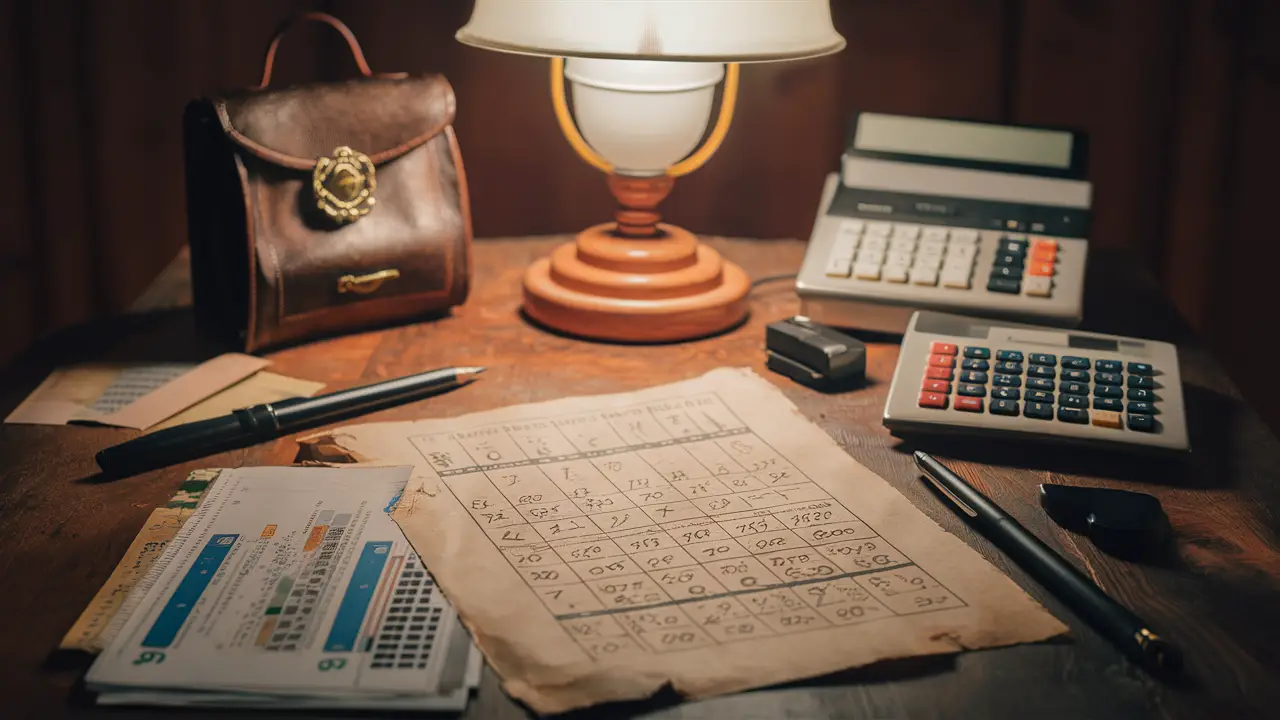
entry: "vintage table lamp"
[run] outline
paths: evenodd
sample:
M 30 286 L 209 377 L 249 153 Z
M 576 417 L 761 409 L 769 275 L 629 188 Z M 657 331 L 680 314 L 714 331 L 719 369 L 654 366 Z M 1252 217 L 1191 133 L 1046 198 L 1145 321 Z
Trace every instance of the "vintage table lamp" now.
M 608 174 L 609 187 L 621 206 L 612 222 L 593 226 L 528 268 L 524 281 L 524 310 L 535 321 L 568 334 L 611 341 L 674 341 L 713 334 L 732 327 L 744 319 L 749 282 L 743 271 L 681 228 L 660 222 L 657 206 L 671 190 L 674 179 L 698 168 L 717 150 L 732 121 L 740 63 L 808 58 L 839 51 L 845 43 L 832 24 L 828 0 L 476 0 L 470 22 L 457 33 L 458 41 L 481 48 L 551 57 L 551 93 L 559 124 L 570 144 L 587 162 Z M 706 132 L 717 83 L 725 82 L 718 119 L 703 146 L 694 150 Z M 563 85 L 566 76 L 571 84 L 574 116 L 570 116 Z

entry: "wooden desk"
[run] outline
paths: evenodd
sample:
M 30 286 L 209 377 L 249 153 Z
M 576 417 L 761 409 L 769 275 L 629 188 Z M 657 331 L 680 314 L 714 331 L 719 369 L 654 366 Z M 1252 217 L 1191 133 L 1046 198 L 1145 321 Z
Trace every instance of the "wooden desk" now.
M 1088 328 L 1171 341 L 1179 344 L 1194 452 L 1184 465 L 1149 465 L 1131 458 L 988 443 L 929 445 L 1022 522 L 1186 650 L 1190 679 L 1181 686 L 1160 685 L 1137 670 L 941 505 L 922 485 L 902 444 L 880 426 L 880 414 L 898 354 L 892 338 L 875 338 L 868 359 L 869 389 L 828 397 L 795 385 L 763 368 L 763 326 L 797 311 L 797 300 L 785 281 L 758 287 L 749 324 L 719 338 L 669 346 L 631 347 L 586 343 L 550 334 L 524 323 L 518 314 L 522 268 L 564 238 L 478 241 L 472 298 L 451 317 L 436 322 L 356 335 L 274 353 L 272 370 L 341 388 L 449 364 L 488 365 L 484 380 L 462 391 L 369 416 L 368 421 L 452 415 L 573 394 L 614 393 L 691 377 L 721 366 L 748 366 L 777 385 L 855 458 L 883 476 L 937 522 L 972 545 L 1073 628 L 1071 642 L 1001 649 L 919 662 L 894 663 L 789 686 L 683 705 L 652 702 L 608 709 L 608 717 L 643 711 L 670 718 L 815 717 L 1041 717 L 1106 718 L 1263 716 L 1280 700 L 1280 558 L 1276 546 L 1280 485 L 1280 446 L 1151 285 L 1120 258 L 1100 254 L 1090 260 Z M 195 467 L 290 463 L 296 447 L 289 439 L 115 482 L 95 482 L 94 453 L 132 434 L 119 429 L 4 426 L 0 428 L 0 627 L 6 655 L 0 663 L 0 716 L 53 718 L 104 713 L 90 705 L 78 682 L 88 662 L 50 654 L 62 635 L 105 578 L 147 515 Z M 1052 524 L 1037 507 L 1036 486 L 1046 481 L 1134 488 L 1158 494 L 1179 534 L 1175 558 L 1158 567 L 1118 561 Z M 105 321 L 50 337 L 9 372 L 0 386 L 0 411 L 7 413 L 57 363 L 92 357 L 136 357 L 208 352 L 195 337 L 188 310 L 169 309 Z M 792 241 L 711 241 L 755 277 L 797 268 L 805 246 Z M 524 712 L 504 696 L 491 672 L 466 717 L 520 718 Z M 187 292 L 180 266 L 147 302 L 154 308 Z

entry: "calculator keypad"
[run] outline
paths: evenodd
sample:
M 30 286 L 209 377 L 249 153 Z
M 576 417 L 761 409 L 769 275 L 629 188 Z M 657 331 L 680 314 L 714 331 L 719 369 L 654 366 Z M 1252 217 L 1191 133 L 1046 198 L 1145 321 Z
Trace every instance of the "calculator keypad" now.
M 902 223 L 870 222 L 859 219 L 843 219 L 826 263 L 825 275 L 833 277 L 964 290 L 971 289 L 974 270 L 979 248 L 979 232 L 973 229 L 926 226 Z
M 1058 242 L 1051 238 L 1018 234 L 1007 234 L 1002 236 L 998 245 L 987 285 L 988 291 L 1011 294 L 1024 294 L 1031 297 L 1052 297 L 1053 279 L 1057 271 Z
M 1154 416 L 1158 411 L 1158 370 L 1149 364 L 1131 362 L 1126 365 L 1115 359 L 1027 352 L 1016 349 L 958 345 L 954 343 L 934 342 L 923 374 L 919 406 L 933 409 L 998 415 L 1076 424 L 1090 424 L 1098 428 L 1151 433 L 1160 431 Z M 957 383 L 951 382 L 952 368 L 960 366 Z M 945 379 L 938 376 L 940 369 L 949 374 Z M 994 356 L 992 371 L 987 370 Z

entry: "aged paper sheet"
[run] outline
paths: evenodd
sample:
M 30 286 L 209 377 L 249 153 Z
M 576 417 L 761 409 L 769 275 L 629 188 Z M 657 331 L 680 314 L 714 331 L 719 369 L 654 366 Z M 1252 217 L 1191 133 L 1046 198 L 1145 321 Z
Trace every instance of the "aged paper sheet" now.
M 416 469 L 393 516 L 459 612 L 509 692 L 541 713 L 651 695 L 666 683 L 685 696 L 700 697 L 806 678 L 886 659 L 1044 640 L 1067 629 L 992 565 L 921 513 L 887 483 L 851 458 L 770 384 L 746 369 L 721 369 L 692 380 L 626 394 L 562 399 L 442 420 L 349 426 L 313 439 L 380 464 L 413 464 Z

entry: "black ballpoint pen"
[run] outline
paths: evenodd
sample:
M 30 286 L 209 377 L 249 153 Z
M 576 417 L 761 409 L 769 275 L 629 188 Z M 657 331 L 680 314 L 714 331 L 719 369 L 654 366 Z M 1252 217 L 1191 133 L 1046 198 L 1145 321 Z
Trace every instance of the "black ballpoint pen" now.
M 127 475 L 269 440 L 279 436 L 428 397 L 462 386 L 484 371 L 484 367 L 455 367 L 431 371 L 313 397 L 297 397 L 236 410 L 228 415 L 166 428 L 102 450 L 96 457 L 98 465 L 107 476 Z
M 982 533 L 1053 594 L 1080 615 L 1108 640 L 1149 669 L 1170 674 L 1181 668 L 1181 655 L 1178 649 L 1154 633 L 1141 619 L 1107 595 L 1085 575 L 1020 525 L 987 498 L 940 462 L 924 452 L 916 451 L 913 456 L 916 464 L 950 501 L 966 514 Z

